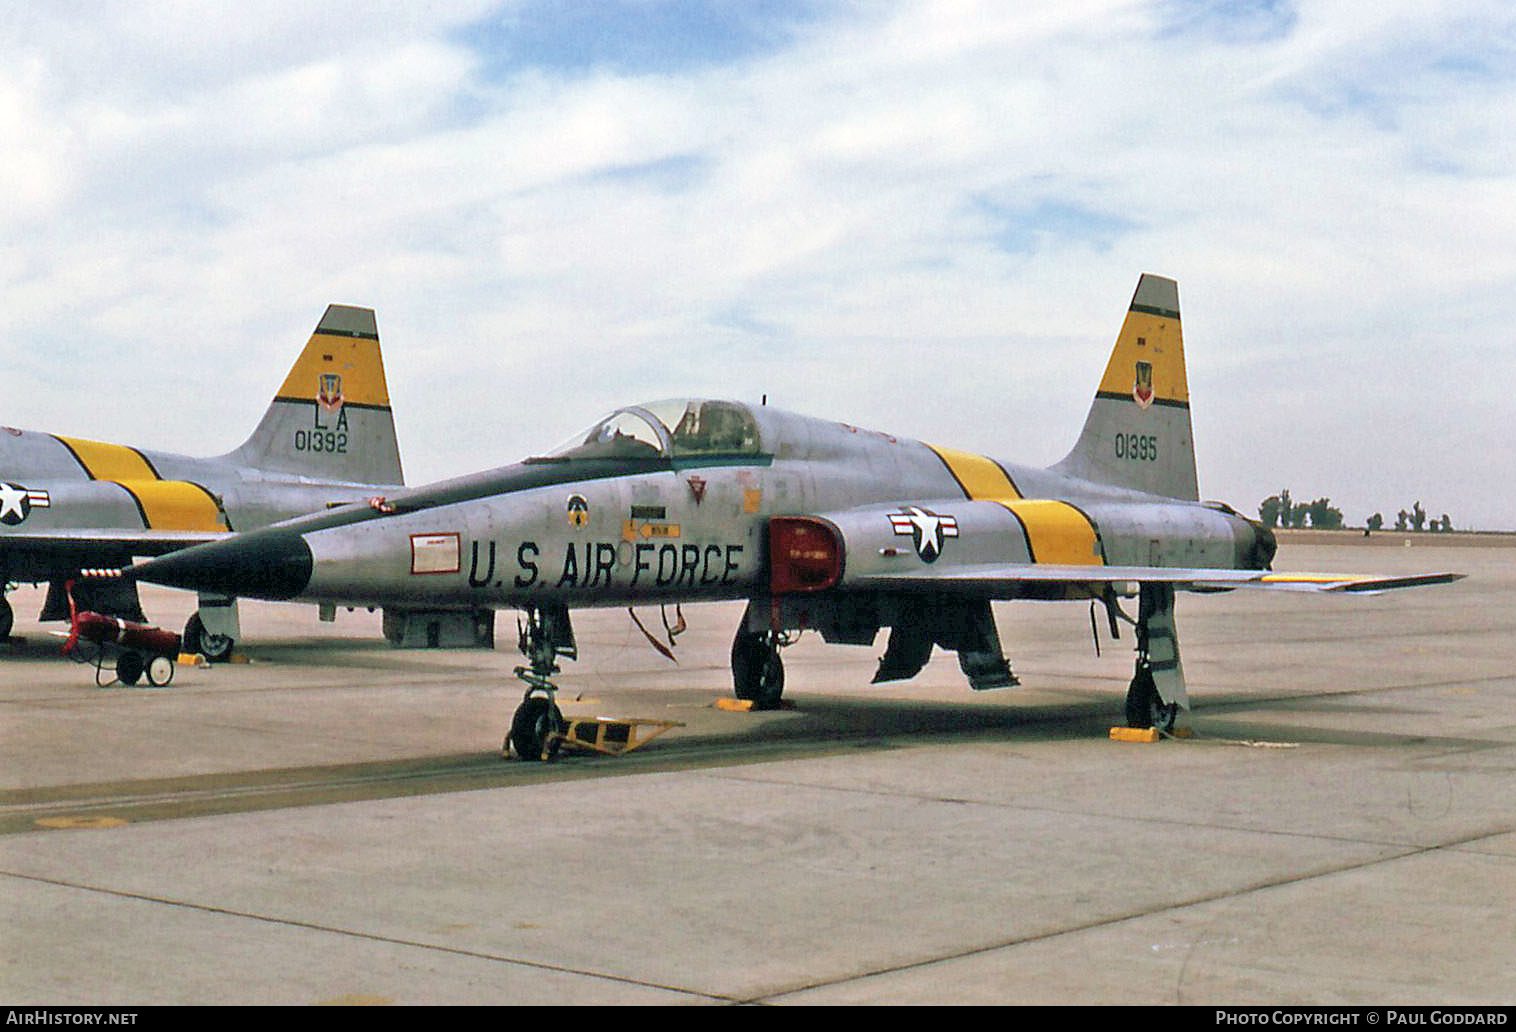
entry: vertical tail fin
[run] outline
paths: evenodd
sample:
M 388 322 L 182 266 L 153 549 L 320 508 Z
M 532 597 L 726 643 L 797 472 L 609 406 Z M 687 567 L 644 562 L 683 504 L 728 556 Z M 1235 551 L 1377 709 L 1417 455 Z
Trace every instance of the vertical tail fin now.
M 1186 500 L 1198 500 L 1199 495 L 1176 281 L 1146 274 L 1142 275 L 1081 434 L 1073 449 L 1053 470 L 1095 482 Z
M 374 312 L 370 309 L 332 304 L 328 308 L 251 437 L 227 457 L 235 462 L 266 471 L 334 481 L 392 485 L 404 483 Z

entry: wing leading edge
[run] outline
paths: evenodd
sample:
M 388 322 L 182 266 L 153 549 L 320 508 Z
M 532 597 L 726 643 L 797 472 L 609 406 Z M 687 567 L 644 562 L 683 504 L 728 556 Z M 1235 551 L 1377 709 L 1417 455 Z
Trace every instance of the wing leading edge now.
M 120 555 L 143 556 L 157 556 L 194 545 L 228 538 L 227 532 L 131 530 L 103 528 L 82 528 L 35 533 L 11 534 L 4 538 L 3 547 L 9 553 L 20 555 L 43 555 L 53 552 L 72 552 L 87 550 L 112 559 Z
M 1406 576 L 1396 575 L 1292 572 L 1140 566 L 1074 566 L 1043 564 L 995 564 L 895 573 L 871 573 L 847 578 L 845 587 L 905 591 L 923 591 L 980 594 L 1012 593 L 1016 585 L 1034 583 L 1088 584 L 1161 583 L 1183 589 L 1216 590 L 1247 588 L 1322 593 L 1338 592 L 1364 594 L 1457 581 L 1465 575 L 1456 573 L 1438 573 Z

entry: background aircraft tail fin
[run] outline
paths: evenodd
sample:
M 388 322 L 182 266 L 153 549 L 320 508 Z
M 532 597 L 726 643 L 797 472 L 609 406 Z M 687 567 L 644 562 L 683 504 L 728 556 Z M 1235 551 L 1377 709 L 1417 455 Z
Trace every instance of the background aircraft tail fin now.
M 403 484 L 399 452 L 373 309 L 330 304 L 251 437 L 227 457 L 232 461 L 266 471 L 334 481 L 390 485 Z
M 1199 495 L 1176 281 L 1144 273 L 1141 277 L 1081 435 L 1070 453 L 1052 468 L 1057 472 L 1093 481 L 1179 499 L 1198 500 Z

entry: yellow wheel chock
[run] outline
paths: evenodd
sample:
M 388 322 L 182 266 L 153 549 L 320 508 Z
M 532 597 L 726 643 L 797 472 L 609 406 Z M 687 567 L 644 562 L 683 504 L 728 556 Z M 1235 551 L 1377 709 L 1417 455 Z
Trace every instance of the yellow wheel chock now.
M 612 756 L 620 756 L 639 748 L 670 729 L 685 726 L 682 722 L 660 720 L 594 717 L 590 718 L 565 718 L 565 727 L 548 735 L 544 745 L 544 754 L 554 745 L 559 744 L 565 747 Z

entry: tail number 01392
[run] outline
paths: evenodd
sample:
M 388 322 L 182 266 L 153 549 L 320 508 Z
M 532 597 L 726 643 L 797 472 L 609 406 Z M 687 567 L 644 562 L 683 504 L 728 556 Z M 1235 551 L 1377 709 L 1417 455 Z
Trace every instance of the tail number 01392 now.
M 1156 435 L 1128 434 L 1117 433 L 1114 442 L 1114 451 L 1116 458 L 1128 461 L 1152 462 L 1158 459 L 1158 441 Z
M 345 431 L 315 430 L 302 430 L 294 431 L 294 449 L 298 452 L 321 452 L 343 454 L 347 452 L 348 436 Z

